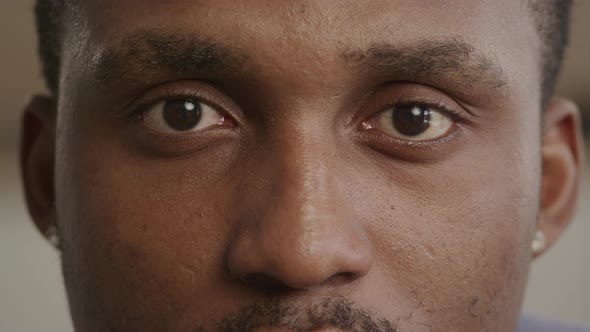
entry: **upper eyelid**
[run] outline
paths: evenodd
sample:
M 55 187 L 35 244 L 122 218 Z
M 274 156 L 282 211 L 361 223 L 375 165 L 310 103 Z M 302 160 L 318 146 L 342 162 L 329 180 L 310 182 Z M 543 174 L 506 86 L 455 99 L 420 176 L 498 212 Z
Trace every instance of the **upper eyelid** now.
M 167 98 L 165 97 L 161 99 L 156 99 L 156 101 L 149 103 L 149 102 L 144 105 L 146 106 L 140 106 L 141 110 L 142 113 L 152 109 L 154 107 L 160 105 L 164 105 L 168 102 L 173 101 L 191 101 L 198 104 L 198 103 L 206 105 L 206 107 L 214 110 L 220 113 L 225 113 L 225 112 L 217 110 L 217 108 L 209 103 L 200 99 L 192 97 L 188 96 L 190 97 L 169 97 Z
M 410 99 L 402 99 L 389 105 L 379 112 L 377 114 L 387 111 L 392 110 L 396 107 L 405 106 L 417 106 L 421 107 L 434 108 L 440 111 L 444 115 L 448 116 L 454 121 L 461 123 L 469 123 L 471 120 L 471 115 L 467 112 L 462 112 L 453 110 L 448 104 L 441 100 L 432 99 L 422 99 L 418 98 L 414 100 Z
M 238 123 L 244 123 L 243 114 L 240 107 L 210 82 L 202 81 L 183 80 L 171 82 L 146 89 L 138 98 L 134 98 L 126 108 L 134 116 L 138 116 L 152 106 L 164 101 L 184 98 L 191 99 L 206 104 L 214 110 L 232 118 Z M 409 105 L 416 105 L 434 108 L 458 122 L 470 123 L 475 116 L 463 107 L 460 102 L 438 90 L 423 86 L 418 90 L 413 90 L 409 95 L 392 98 L 385 103 L 381 103 L 380 110 L 370 112 L 369 118 L 377 114 L 396 106 Z M 369 112 L 360 111 L 352 117 L 357 119 L 355 123 L 366 121 L 367 117 L 360 114 Z M 423 89 L 434 90 L 436 93 L 421 92 Z M 358 114 L 363 118 L 357 118 Z M 372 98 L 367 95 L 367 99 Z
M 154 87 L 143 93 L 137 98 L 130 102 L 126 109 L 130 112 L 132 116 L 139 116 L 153 106 L 159 103 L 177 99 L 192 99 L 198 102 L 206 104 L 214 110 L 232 118 L 239 122 L 240 118 L 239 112 L 235 112 L 236 107 L 231 100 L 227 100 L 222 94 L 216 92 L 215 88 L 209 86 L 205 83 L 188 82 L 187 86 L 177 86 L 182 82 L 174 82 L 175 86 L 166 85 L 159 87 Z M 194 86 L 198 84 L 198 87 Z
M 418 82 L 404 80 L 400 81 L 388 81 L 380 83 L 372 88 L 366 93 L 360 95 L 359 101 L 355 101 L 354 108 L 358 111 L 348 120 L 350 128 L 356 128 L 364 122 L 368 121 L 382 112 L 397 106 L 406 105 L 416 105 L 425 106 L 437 109 L 458 123 L 464 123 L 467 125 L 473 125 L 477 117 L 471 109 L 455 96 L 437 87 L 423 84 Z
M 217 111 L 224 112 L 219 110 L 215 105 L 205 100 L 200 96 L 185 94 L 166 94 L 158 96 L 150 97 L 143 99 L 138 99 L 131 108 L 135 109 L 135 111 L 140 113 L 144 112 L 157 105 L 176 100 L 190 99 L 196 102 L 205 104 L 211 108 Z
M 446 99 L 452 101 L 452 103 L 459 105 L 460 107 L 468 113 L 470 118 L 476 118 L 479 116 L 472 109 L 483 106 L 471 103 L 455 93 L 453 91 L 440 86 L 429 84 L 423 82 L 399 81 L 394 81 L 392 82 L 387 82 L 384 84 L 403 84 L 416 85 L 420 87 L 420 91 L 425 90 L 429 91 L 433 91 L 437 94 L 439 94 L 442 96 L 433 98 L 429 97 L 420 96 L 417 100 L 431 101 L 442 100 Z

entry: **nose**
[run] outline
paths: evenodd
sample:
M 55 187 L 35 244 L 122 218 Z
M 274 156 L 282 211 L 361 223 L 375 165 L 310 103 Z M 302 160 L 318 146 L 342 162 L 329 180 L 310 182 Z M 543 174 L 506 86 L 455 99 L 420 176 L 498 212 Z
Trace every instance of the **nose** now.
M 281 151 L 274 154 L 273 161 L 264 171 L 267 186 L 249 193 L 238 205 L 246 206 L 241 216 L 240 229 L 232 241 L 228 256 L 228 269 L 235 277 L 262 288 L 279 286 L 300 290 L 314 288 L 321 285 L 349 283 L 367 274 L 372 264 L 372 255 L 368 238 L 346 197 L 347 187 L 340 181 L 343 175 L 334 165 L 334 159 L 308 145 L 291 142 L 289 147 L 277 149 Z

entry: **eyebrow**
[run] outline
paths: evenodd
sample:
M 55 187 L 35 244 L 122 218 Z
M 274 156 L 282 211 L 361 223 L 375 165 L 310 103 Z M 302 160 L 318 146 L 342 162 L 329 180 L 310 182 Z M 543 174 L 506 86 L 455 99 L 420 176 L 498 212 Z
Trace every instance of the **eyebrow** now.
M 505 76 L 501 66 L 495 57 L 487 55 L 459 38 L 449 38 L 441 40 L 426 40 L 411 44 L 377 44 L 365 50 L 350 50 L 344 53 L 345 60 L 354 65 L 361 64 L 372 68 L 379 72 L 385 72 L 392 76 L 422 78 L 449 77 L 458 83 L 467 84 L 481 83 L 490 88 L 499 89 L 507 85 Z
M 247 57 L 228 47 L 210 39 L 201 39 L 194 35 L 184 35 L 164 32 L 157 30 L 143 30 L 126 37 L 97 55 L 92 63 L 96 84 L 103 86 L 112 81 L 134 81 L 139 82 L 148 81 L 161 76 L 165 78 L 172 74 L 208 71 L 238 70 Z M 395 78 L 440 78 L 451 79 L 456 83 L 470 85 L 478 83 L 493 89 L 499 89 L 507 85 L 504 73 L 498 61 L 493 57 L 488 56 L 471 45 L 458 38 L 448 38 L 440 40 L 424 40 L 416 43 L 398 44 L 382 43 L 373 45 L 366 49 L 350 49 L 342 52 L 342 57 L 349 65 L 360 65 Z
M 207 70 L 211 71 L 225 69 L 229 67 L 237 67 L 243 57 L 231 52 L 227 47 L 208 39 L 200 39 L 192 35 L 185 35 L 163 32 L 155 30 L 143 30 L 126 37 L 96 55 L 92 64 L 96 82 L 100 85 L 113 81 L 145 81 L 161 75 L 172 73 L 183 73 Z

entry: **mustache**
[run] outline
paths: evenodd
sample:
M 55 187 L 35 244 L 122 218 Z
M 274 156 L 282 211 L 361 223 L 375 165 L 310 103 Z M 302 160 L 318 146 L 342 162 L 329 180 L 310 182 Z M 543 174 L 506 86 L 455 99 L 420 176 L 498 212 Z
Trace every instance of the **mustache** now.
M 238 332 L 251 331 L 255 329 L 273 327 L 284 328 L 294 331 L 308 331 L 325 327 L 334 327 L 344 331 L 355 332 L 397 332 L 396 324 L 382 318 L 376 318 L 369 311 L 355 307 L 354 303 L 342 298 L 327 298 L 309 305 L 298 305 L 277 301 L 265 301 L 244 307 L 237 313 L 220 320 L 217 324 L 218 330 L 224 332 Z

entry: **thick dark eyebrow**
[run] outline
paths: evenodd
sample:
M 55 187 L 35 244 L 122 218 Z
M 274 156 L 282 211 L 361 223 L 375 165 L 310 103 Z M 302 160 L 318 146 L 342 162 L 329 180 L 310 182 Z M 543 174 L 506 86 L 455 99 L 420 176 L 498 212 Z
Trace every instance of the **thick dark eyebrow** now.
M 193 35 L 182 35 L 153 30 L 143 30 L 126 37 L 106 47 L 104 51 L 98 53 L 92 64 L 93 74 L 98 85 L 102 86 L 112 81 L 149 81 L 168 74 L 189 73 L 206 70 L 212 71 L 225 69 L 231 66 L 236 67 L 242 56 L 233 53 L 226 47 L 208 39 L 200 39 Z
M 345 60 L 354 65 L 366 65 L 379 72 L 383 72 L 393 77 L 434 78 L 441 77 L 450 78 L 461 84 L 473 84 L 477 83 L 484 84 L 487 88 L 499 89 L 507 85 L 505 76 L 501 66 L 494 56 L 486 55 L 471 45 L 457 38 L 451 38 L 442 40 L 426 40 L 413 44 L 376 44 L 365 50 L 350 50 L 344 53 Z
M 95 56 L 91 62 L 94 79 L 98 86 L 104 86 L 112 82 L 150 82 L 160 78 L 164 79 L 171 75 L 193 73 L 201 71 L 218 72 L 222 70 L 237 70 L 247 57 L 213 40 L 200 38 L 194 35 L 184 35 L 155 30 L 141 30 L 109 45 Z M 403 79 L 423 78 L 427 79 L 440 78 L 451 79 L 462 85 L 482 84 L 489 88 L 499 89 L 507 85 L 504 73 L 498 61 L 492 56 L 486 55 L 471 45 L 457 38 L 450 38 L 441 40 L 424 40 L 416 43 L 396 44 L 382 43 L 373 45 L 366 49 L 354 49 L 343 52 L 344 58 L 349 64 L 366 66 L 392 77 Z

